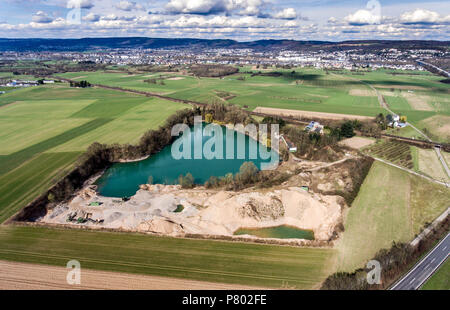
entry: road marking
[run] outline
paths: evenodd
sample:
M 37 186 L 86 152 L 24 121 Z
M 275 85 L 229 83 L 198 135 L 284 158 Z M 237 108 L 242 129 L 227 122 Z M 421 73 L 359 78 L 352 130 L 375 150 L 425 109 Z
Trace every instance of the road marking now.
M 434 262 L 436 258 L 433 258 L 431 261 L 432 264 Z
M 442 251 L 446 251 L 444 250 L 448 247 L 446 246 L 442 249 Z
M 415 277 L 409 282 L 410 284 L 415 281 L 416 278 Z
M 428 254 L 418 262 L 416 264 L 410 271 L 396 282 L 390 289 L 391 290 L 395 290 L 398 286 L 401 290 L 402 284 L 402 283 L 407 280 L 408 276 L 412 274 L 420 265 L 424 263 L 427 258 L 431 255 L 446 241 L 450 238 L 450 233 L 449 233 L 431 250 L 430 250 Z M 436 269 L 440 267 L 440 263 L 437 267 L 433 268 L 433 272 L 430 274 L 433 274 Z M 424 281 L 422 281 L 418 287 L 422 285 Z M 446 260 L 444 259 L 442 263 Z M 411 283 L 415 278 L 410 282 Z M 415 289 L 414 286 L 413 289 Z

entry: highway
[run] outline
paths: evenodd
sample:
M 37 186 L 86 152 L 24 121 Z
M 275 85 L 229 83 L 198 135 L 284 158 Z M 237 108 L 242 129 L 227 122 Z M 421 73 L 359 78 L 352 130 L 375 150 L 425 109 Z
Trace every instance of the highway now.
M 428 63 L 424 61 L 416 61 L 420 64 L 423 64 L 431 67 L 446 75 L 448 77 L 450 77 L 450 73 L 449 72 L 438 67 L 434 65 Z
M 389 290 L 415 290 L 419 289 L 434 272 L 438 270 L 441 265 L 445 262 L 449 255 L 450 247 L 450 233 L 448 233 L 446 237 L 442 240 L 418 263 L 404 276 L 394 285 Z

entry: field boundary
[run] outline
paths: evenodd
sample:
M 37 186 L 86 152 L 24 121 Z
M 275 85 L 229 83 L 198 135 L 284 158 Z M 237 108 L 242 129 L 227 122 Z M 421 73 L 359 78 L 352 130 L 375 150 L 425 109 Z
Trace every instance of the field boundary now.
M 190 240 L 204 240 L 224 242 L 248 244 L 254 244 L 289 247 L 296 248 L 308 248 L 333 249 L 334 243 L 326 241 L 307 240 L 301 239 L 297 241 L 286 241 L 282 239 L 266 238 L 251 238 L 236 236 L 215 235 L 197 234 L 186 234 L 182 236 L 170 236 L 166 234 L 160 233 L 125 230 L 118 228 L 97 227 L 93 226 L 86 226 L 71 224 L 45 223 L 41 222 L 27 222 L 14 220 L 15 216 L 11 216 L 10 218 L 0 225 L 8 226 L 27 227 L 32 227 L 53 228 L 71 230 L 80 230 L 96 232 L 105 232 L 131 234 L 148 235 L 156 237 L 160 237 Z

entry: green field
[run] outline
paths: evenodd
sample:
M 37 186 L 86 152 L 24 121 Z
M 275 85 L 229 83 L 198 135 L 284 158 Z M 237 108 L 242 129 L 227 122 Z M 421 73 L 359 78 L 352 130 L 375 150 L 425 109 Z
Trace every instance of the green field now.
M 168 74 L 162 73 L 127 75 L 122 73 L 82 72 L 59 74 L 63 77 L 79 80 L 87 80 L 92 83 L 121 87 L 158 93 L 174 98 L 191 100 L 208 103 L 214 100 L 221 102 L 226 101 L 224 94 L 230 95 L 229 102 L 252 110 L 259 106 L 302 110 L 372 116 L 382 111 L 375 96 L 349 96 L 350 89 L 369 89 L 364 84 L 338 76 L 326 74 L 324 71 L 312 69 L 298 69 L 294 72 L 283 70 L 276 70 L 282 72 L 281 76 L 274 77 L 270 76 L 253 76 L 249 73 L 236 74 L 222 79 L 214 78 L 199 78 L 172 73 Z M 145 83 L 146 79 L 159 77 L 160 76 L 166 77 L 163 85 Z M 237 79 L 244 76 L 244 81 Z
M 0 227 L 0 259 L 64 266 L 69 259 L 79 259 L 82 265 L 88 268 L 270 287 L 316 288 L 325 277 L 337 269 L 349 271 L 361 266 L 380 249 L 390 247 L 392 241 L 408 241 L 448 206 L 450 190 L 376 161 L 346 217 L 345 230 L 335 249 L 299 248 L 225 242 L 154 237 L 143 235 L 29 227 L 5 226 Z M 109 143 L 136 143 L 144 132 L 162 125 L 169 115 L 189 106 L 167 100 L 93 87 L 85 89 L 71 88 L 65 83 L 20 89 L 0 95 L 0 224 L 5 221 L 46 190 L 72 168 L 77 158 L 92 142 Z M 445 139 L 446 118 L 450 116 L 448 97 L 450 86 L 439 82 L 440 78 L 428 73 L 396 75 L 391 71 L 382 70 L 355 75 L 348 71 L 332 73 L 314 69 L 275 70 L 281 72 L 280 76 L 252 75 L 249 66 L 237 74 L 222 78 L 198 78 L 177 73 L 134 74 L 103 72 L 79 72 L 59 74 L 67 78 L 114 86 L 163 94 L 169 97 L 204 102 L 229 102 L 253 111 L 257 106 L 346 114 L 372 116 L 384 111 L 379 105 L 377 98 L 367 84 L 371 84 L 384 93 L 386 100 L 394 111 L 407 115 L 409 121 L 419 126 L 428 126 L 431 133 L 440 139 Z M 418 169 L 418 151 L 394 146 L 388 150 L 384 147 L 376 149 L 378 155 L 408 167 Z M 153 78 L 165 81 L 161 84 L 151 84 L 143 81 Z M 417 110 L 417 104 L 423 104 L 428 110 Z M 414 135 L 408 128 L 401 134 Z M 414 88 L 414 98 L 407 88 Z
M 189 107 L 180 103 L 96 88 L 82 89 L 69 88 L 65 83 L 17 90 L 2 96 L 0 116 L 0 223 L 5 221 L 49 188 L 70 170 L 78 157 L 92 142 L 113 143 L 136 143 L 143 133 L 164 123 L 165 119 L 177 110 Z M 76 257 L 88 268 L 129 272 L 213 281 L 273 287 L 315 288 L 332 271 L 333 265 L 328 263 L 335 251 L 331 250 L 293 248 L 221 242 L 159 238 L 141 235 L 85 232 L 66 230 L 58 230 L 29 227 L 1 227 L 0 232 L 0 259 L 49 264 L 64 265 L 67 257 Z
M 391 247 L 393 241 L 407 242 L 413 239 L 415 235 L 419 233 L 426 223 L 430 223 L 446 209 L 450 202 L 450 189 L 444 187 L 385 164 L 376 161 L 372 167 L 348 213 L 345 223 L 345 231 L 337 247 L 339 251 L 338 270 L 351 271 L 362 266 L 372 258 L 379 249 Z
M 450 288 L 450 262 L 448 259 L 436 272 L 436 273 L 431 276 L 428 280 L 421 288 L 423 290 L 449 290 Z
M 408 121 L 419 126 L 420 122 L 435 115 L 450 115 L 450 103 L 449 98 L 450 88 L 448 84 L 440 83 L 441 78 L 425 72 L 402 72 L 390 70 L 379 70 L 371 72 L 360 73 L 356 75 L 349 71 L 328 74 L 322 70 L 307 68 L 296 68 L 292 70 L 277 69 L 273 68 L 264 72 L 280 72 L 281 76 L 264 76 L 260 75 L 252 76 L 251 72 L 258 72 L 248 67 L 240 68 L 241 73 L 219 79 L 215 78 L 199 78 L 179 73 L 164 73 L 134 74 L 130 75 L 119 72 L 81 72 L 60 74 L 64 77 L 79 80 L 87 80 L 92 83 L 101 84 L 157 93 L 179 99 L 185 99 L 208 103 L 214 101 L 229 102 L 253 111 L 256 107 L 266 107 L 370 116 L 386 111 L 381 108 L 375 93 L 369 89 L 368 83 L 383 93 L 389 106 L 397 113 L 408 117 Z M 155 78 L 164 80 L 164 85 L 145 83 L 145 79 Z M 421 107 L 410 103 L 423 100 Z
M 58 179 L 63 177 L 81 153 L 42 153 L 25 162 L 25 163 L 7 173 L 0 175 L 0 223 L 2 223 L 51 187 Z
M 448 119 L 450 119 L 450 84 L 441 83 L 442 77 L 425 72 L 404 72 L 388 70 L 378 70 L 371 72 L 367 72 L 362 76 L 358 75 L 354 77 L 363 82 L 374 86 L 384 97 L 388 105 L 396 114 L 406 116 L 408 121 L 423 131 L 424 127 L 429 130 L 431 138 L 437 141 L 449 142 L 450 137 L 447 129 L 442 128 L 443 124 L 448 124 Z M 412 137 L 423 138 L 409 127 L 399 130 L 394 130 L 396 134 L 407 137 Z M 344 75 L 351 77 L 348 72 Z
M 327 276 L 335 251 L 328 249 L 303 248 L 242 243 L 158 237 L 145 235 L 58 229 L 52 229 L 33 227 L 0 227 L 0 259 L 63 266 L 70 260 L 75 259 L 80 261 L 82 268 L 163 276 L 218 282 L 241 284 L 264 287 L 308 289 L 315 288 Z

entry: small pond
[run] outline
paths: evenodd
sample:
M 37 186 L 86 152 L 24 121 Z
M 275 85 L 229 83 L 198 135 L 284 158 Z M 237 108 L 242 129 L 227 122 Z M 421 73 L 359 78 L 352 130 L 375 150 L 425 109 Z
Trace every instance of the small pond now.
M 314 235 L 313 231 L 309 230 L 303 230 L 292 226 L 284 225 L 280 225 L 282 226 L 259 228 L 241 228 L 234 232 L 234 235 L 250 235 L 262 238 L 292 239 L 299 239 L 314 240 Z

